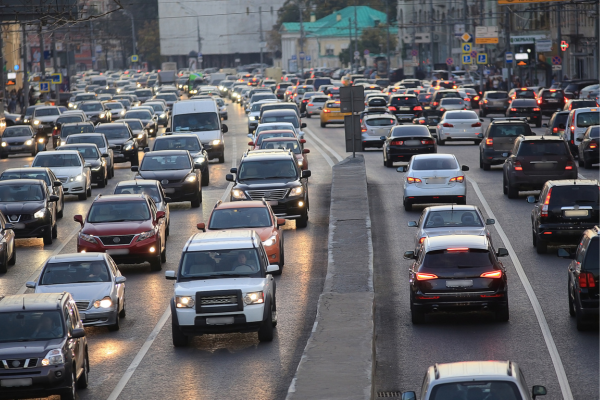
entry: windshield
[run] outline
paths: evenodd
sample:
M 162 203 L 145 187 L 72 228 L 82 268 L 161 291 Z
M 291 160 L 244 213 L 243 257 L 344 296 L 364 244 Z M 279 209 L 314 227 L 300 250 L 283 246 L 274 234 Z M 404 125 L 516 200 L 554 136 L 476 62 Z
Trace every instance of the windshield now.
M 176 101 L 178 100 L 177 95 L 176 95 L 172 93 L 162 93 L 164 94 L 159 94 L 154 97 L 157 99 L 163 99 L 167 101 Z
M 491 126 L 487 137 L 493 138 L 504 137 L 517 137 L 521 135 L 531 135 L 532 132 L 529 125 L 523 124 L 496 124 Z
M 140 170 L 145 171 L 154 171 L 177 170 L 181 170 L 190 169 L 191 167 L 189 156 L 185 155 L 177 154 L 179 155 L 169 155 L 165 156 L 161 155 L 148 155 L 144 156 Z
M 389 127 L 387 126 L 395 125 L 396 121 L 395 119 L 387 118 L 370 118 L 372 119 L 368 119 L 364 122 L 369 126 L 373 126 L 377 127 L 382 126 Z
M 564 142 L 560 141 L 545 142 L 541 141 L 523 141 L 518 151 L 518 156 L 548 156 L 567 155 L 569 151 L 565 146 Z
M 160 203 L 161 199 L 158 188 L 152 184 L 152 186 L 148 185 L 124 186 L 119 185 L 115 189 L 114 194 L 146 194 L 153 199 L 156 203 Z
M 483 227 L 483 224 L 477 212 L 470 210 L 449 210 L 445 211 L 434 211 L 429 213 L 424 224 L 424 228 L 457 227 Z
M 447 112 L 444 117 L 444 119 L 454 119 L 461 120 L 466 119 L 475 120 L 479 120 L 478 116 L 475 112 L 471 111 L 459 111 L 455 112 Z M 458 101 L 457 105 L 458 104 L 462 104 L 462 101 Z M 445 101 L 442 105 L 446 105 Z
M 143 126 L 141 121 L 139 120 L 125 120 L 126 124 L 128 125 L 131 130 L 143 130 Z
M 273 226 L 268 208 L 263 207 L 257 208 L 239 208 L 217 209 L 212 214 L 209 225 L 209 229 L 224 229 L 247 228 L 259 228 Z
M 63 284 L 82 283 L 105 282 L 110 282 L 111 278 L 106 265 L 104 261 L 78 261 L 74 262 L 48 263 L 44 269 L 43 273 L 39 281 L 41 285 L 50 285 Z
M 473 380 L 468 382 L 448 383 L 435 385 L 432 389 L 429 400 L 467 399 L 485 399 L 518 400 L 522 400 L 519 390 L 513 382 L 505 381 L 483 381 Z
M 0 202 L 17 202 L 38 201 L 42 201 L 44 197 L 43 191 L 41 186 L 37 184 L 33 184 L 29 185 L 25 184 L 26 185 L 13 186 L 15 185 L 6 185 L 0 186 Z
M 58 109 L 56 108 L 44 108 L 42 109 L 35 109 L 34 112 L 34 116 L 38 117 L 59 115 L 60 113 Z
M 86 145 L 88 146 L 69 146 L 68 149 L 71 150 L 75 150 L 79 151 L 82 156 L 86 159 L 96 160 L 101 157 L 100 156 L 95 146 Z
M 94 126 L 91 124 L 86 124 L 82 125 L 62 126 L 60 133 L 61 138 L 65 138 L 72 134 L 83 133 L 93 133 L 94 131 Z
M 135 95 L 139 97 L 148 97 L 152 96 L 152 91 L 148 89 L 143 89 L 145 90 L 137 90 L 135 91 Z
M 590 240 L 590 243 L 587 249 L 585 259 L 582 265 L 582 269 L 589 271 L 596 271 L 596 276 L 600 268 L 600 264 L 599 257 L 600 259 L 599 242 L 599 238 L 595 237 Z
M 413 160 L 411 164 L 411 169 L 416 170 L 445 170 L 458 169 L 458 166 L 456 160 L 452 158 L 418 158 Z
M 96 96 L 95 94 L 85 94 L 81 95 L 77 95 L 74 100 L 74 101 L 79 102 L 77 101 L 93 100 L 97 97 Z
M 34 160 L 31 167 L 46 167 L 50 168 L 55 167 L 66 167 L 81 166 L 81 160 L 77 154 L 50 154 L 48 155 L 38 155 Z
M 160 139 L 156 140 L 154 146 L 153 151 L 162 150 L 186 150 L 194 152 L 197 152 L 201 150 L 197 137 L 180 137 L 172 138 L 166 137 L 168 138 Z
M 66 142 L 67 144 L 71 144 L 90 143 L 94 144 L 99 147 L 97 148 L 102 148 L 106 147 L 106 145 L 102 137 L 98 136 L 75 135 L 71 135 L 73 136 L 69 136 Z
M 15 127 L 10 127 L 6 128 L 6 129 L 2 135 L 3 138 L 16 137 L 24 137 L 22 136 L 31 137 L 32 133 L 30 128 L 25 126 L 17 126 Z
M 111 127 L 103 127 L 102 125 L 98 125 L 95 132 L 99 133 L 103 133 L 107 139 L 122 139 L 130 137 L 130 133 L 127 126 Z
M 4 327 L 0 331 L 0 342 L 11 342 L 44 341 L 54 339 L 61 339 L 64 335 L 64 328 L 60 311 L 54 310 L 52 311 L 30 311 L 4 312 L 0 313 L 0 326 Z
M 276 99 L 275 95 L 271 94 L 256 94 L 252 96 L 251 102 L 253 103 L 257 101 L 265 100 L 270 99 Z
M 175 115 L 172 120 L 173 132 L 197 131 L 210 131 L 219 130 L 219 118 L 216 112 L 204 112 L 206 113 L 183 114 Z
M 80 116 L 70 116 L 68 117 L 59 117 L 56 122 L 58 124 L 72 123 L 81 122 L 83 121 L 83 118 Z
M 103 111 L 103 109 L 102 105 L 97 103 L 87 104 L 84 103 L 84 104 L 79 105 L 78 109 L 88 112 L 93 111 Z
M 300 146 L 297 140 L 292 140 L 294 141 L 288 140 L 290 141 L 272 141 L 266 142 L 262 141 L 260 149 L 276 149 L 291 150 L 295 154 L 300 154 L 301 150 Z
M 128 221 L 145 221 L 150 219 L 150 211 L 146 202 L 147 201 L 120 201 L 118 202 L 95 202 L 93 203 L 89 212 L 87 221 L 91 223 L 121 222 Z
M 124 107 L 121 103 L 117 102 L 113 103 L 105 103 L 106 108 L 110 109 L 111 110 L 119 109 L 123 109 Z
M 250 277 L 260 276 L 261 269 L 258 256 L 256 249 L 233 249 L 231 250 L 223 250 L 199 252 L 185 252 L 181 263 L 180 272 L 180 276 L 186 278 L 213 278 L 237 276 Z
M 288 178 L 293 179 L 297 179 L 297 171 L 296 164 L 291 160 L 264 160 L 262 161 L 247 161 L 242 163 L 238 172 L 238 180 L 242 181 L 244 180 L 265 179 L 275 179 L 279 178 L 283 179 Z
M 164 105 L 156 103 L 148 104 L 150 103 L 144 103 L 144 105 L 152 107 L 155 112 L 159 112 L 164 111 Z
M 598 125 L 600 122 L 600 112 L 596 111 L 592 112 L 581 112 L 577 114 L 576 123 L 577 121 L 577 127 L 587 127 L 595 125 Z
M 299 128 L 299 123 L 298 119 L 296 115 L 283 115 L 269 116 L 265 116 L 263 115 L 261 122 L 263 123 L 282 122 L 286 122 L 291 123 L 294 127 L 295 128 Z
M 42 171 L 22 172 L 18 172 L 9 170 L 4 172 L 0 176 L 0 180 L 26 179 L 36 179 L 43 180 L 48 185 L 50 185 L 50 179 L 47 173 Z
M 135 119 L 148 120 L 152 118 L 152 113 L 148 110 L 140 110 L 136 111 L 129 111 L 125 114 L 125 118 L 131 119 Z

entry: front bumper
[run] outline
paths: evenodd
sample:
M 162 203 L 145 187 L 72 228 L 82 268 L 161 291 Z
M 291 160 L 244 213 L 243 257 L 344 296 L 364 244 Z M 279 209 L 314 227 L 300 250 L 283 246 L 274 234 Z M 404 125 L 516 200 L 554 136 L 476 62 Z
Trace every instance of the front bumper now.
M 209 159 L 212 159 L 225 156 L 224 155 L 224 144 L 221 140 L 221 143 L 217 145 L 213 145 L 210 143 L 203 143 L 203 146 L 206 151 L 208 155 Z
M 289 219 L 298 218 L 304 216 L 308 211 L 308 198 L 302 197 L 293 197 L 291 198 L 287 198 L 277 201 L 277 205 L 272 205 L 271 207 L 274 213 L 277 217 Z M 251 199 L 237 200 L 239 199 L 230 198 L 230 201 L 242 201 L 249 200 Z
M 583 160 L 590 162 L 594 164 L 600 162 L 600 153 L 599 149 L 588 149 L 583 151 Z
M 105 167 L 101 167 L 100 169 L 96 171 L 92 169 L 91 174 L 91 179 L 92 183 L 103 183 L 106 177 L 106 169 Z
M 170 198 L 172 202 L 185 201 L 189 201 L 194 200 L 197 198 L 199 190 L 198 187 L 198 182 L 194 181 L 195 182 L 184 182 L 164 184 L 163 189 L 166 196 Z
M 60 365 L 13 370 L 9 375 L 4 376 L 0 372 L 0 377 L 7 379 L 31 379 L 33 384 L 29 386 L 13 387 L 2 387 L 0 391 L 0 399 L 29 398 L 33 397 L 39 398 L 63 394 L 70 389 L 71 385 L 70 379 L 71 373 L 71 367 L 68 367 L 69 364 Z
M 119 317 L 118 312 L 115 304 L 112 310 L 98 309 L 92 308 L 84 311 L 80 311 L 81 318 L 84 326 L 101 326 L 114 325 Z
M 85 179 L 81 181 L 75 181 L 69 182 L 71 181 L 63 182 L 62 185 L 64 194 L 68 195 L 72 195 L 81 194 L 87 191 Z
M 13 230 L 16 238 L 39 238 L 43 237 L 45 233 L 51 231 L 52 227 L 49 220 L 45 219 L 34 219 L 21 222 L 11 222 L 14 226 Z
M 537 123 L 542 121 L 542 115 L 541 113 L 537 114 L 525 113 L 513 112 L 509 112 L 507 116 L 507 117 L 514 118 L 526 118 L 528 123 Z
M 30 153 L 34 151 L 34 150 L 37 146 L 37 142 L 32 141 L 32 145 L 26 145 L 25 143 L 21 145 L 13 145 L 7 144 L 7 146 L 1 147 L 0 148 L 0 154 L 4 155 L 11 154 Z
M 131 162 L 133 160 L 138 157 L 137 151 L 138 152 L 137 148 L 133 148 L 135 149 L 129 151 L 125 151 L 123 150 L 119 152 L 118 150 L 113 150 L 114 156 L 114 162 L 117 163 Z
M 106 246 L 101 243 L 100 239 L 96 238 L 97 243 L 95 244 L 85 241 L 79 238 L 77 240 L 77 252 L 100 252 L 109 254 L 117 263 L 124 264 L 139 264 L 144 262 L 148 262 L 156 258 L 160 253 L 159 242 L 157 236 L 138 242 L 136 237 L 129 245 L 117 246 Z
M 244 306 L 242 311 L 222 313 L 209 313 L 197 314 L 195 309 L 176 309 L 178 327 L 184 334 L 193 335 L 216 333 L 255 332 L 259 330 L 263 323 L 265 309 L 263 304 L 256 304 L 254 305 Z M 207 324 L 207 318 L 218 318 L 221 317 L 234 317 L 233 324 L 215 325 Z

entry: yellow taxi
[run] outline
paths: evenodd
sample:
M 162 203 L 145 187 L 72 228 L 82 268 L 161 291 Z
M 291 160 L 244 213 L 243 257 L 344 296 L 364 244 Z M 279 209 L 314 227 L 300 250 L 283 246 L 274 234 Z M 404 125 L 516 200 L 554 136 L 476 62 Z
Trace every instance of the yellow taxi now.
M 327 124 L 335 123 L 340 124 L 344 124 L 344 117 L 352 114 L 350 112 L 342 113 L 340 107 L 340 100 L 331 100 L 326 102 L 320 114 L 320 126 L 325 128 Z

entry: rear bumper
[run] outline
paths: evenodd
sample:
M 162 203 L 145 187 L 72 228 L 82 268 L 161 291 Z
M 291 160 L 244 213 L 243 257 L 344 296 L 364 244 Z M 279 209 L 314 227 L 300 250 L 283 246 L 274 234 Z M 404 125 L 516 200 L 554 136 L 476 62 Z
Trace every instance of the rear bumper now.
M 401 149 L 391 147 L 386 149 L 387 155 L 387 160 L 409 160 L 412 156 L 422 154 L 433 154 L 437 152 L 434 145 L 430 145 L 421 149 L 405 149 L 399 150 Z
M 482 152 L 482 156 L 484 164 L 496 165 L 503 164 L 508 157 L 512 153 L 508 150 L 504 151 L 495 150 L 487 148 L 484 148 Z M 503 154 L 508 154 L 504 157 Z
M 483 310 L 489 310 L 493 311 L 507 305 L 508 300 L 506 291 L 499 291 L 495 292 L 467 292 L 447 294 L 445 293 L 436 294 L 432 293 L 424 294 L 418 292 L 412 296 L 412 308 L 418 311 L 424 312 L 441 311 L 460 311 Z
M 553 243 L 555 242 L 560 244 L 577 245 L 584 231 L 588 229 L 593 229 L 595 224 L 593 223 L 579 225 L 567 224 L 561 224 L 557 223 L 555 224 L 549 223 L 547 224 L 539 224 L 537 231 L 539 237 L 548 242 Z
M 570 171 L 559 175 L 526 175 L 522 173 L 513 173 L 510 178 L 510 182 L 512 186 L 516 186 L 520 190 L 541 190 L 545 183 L 550 180 L 577 179 L 577 168 Z

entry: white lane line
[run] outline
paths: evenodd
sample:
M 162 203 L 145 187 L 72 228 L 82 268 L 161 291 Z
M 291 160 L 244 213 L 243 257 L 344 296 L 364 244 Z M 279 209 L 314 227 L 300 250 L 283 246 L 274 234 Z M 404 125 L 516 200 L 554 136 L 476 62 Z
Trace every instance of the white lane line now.
M 62 250 L 73 237 L 73 236 L 77 234 L 81 228 L 80 226 L 75 227 L 68 236 L 59 247 L 56 248 L 46 260 L 51 257 L 59 254 Z M 37 267 L 34 273 L 27 281 L 35 281 L 39 275 L 41 269 L 45 262 L 45 261 Z M 24 294 L 27 289 L 26 285 L 23 284 L 16 294 Z
M 316 149 L 322 156 L 329 165 L 331 167 L 333 167 L 335 163 L 333 161 L 326 152 L 322 150 L 320 146 L 317 144 L 316 140 L 311 139 L 310 143 L 313 145 L 311 147 L 317 148 Z
M 304 128 L 304 131 L 310 135 L 308 136 L 311 136 L 318 142 L 327 150 L 340 162 L 344 159 L 342 157 L 334 150 L 328 145 L 324 142 L 313 132 L 308 128 Z
M 525 273 L 522 265 L 507 236 L 479 188 L 478 184 L 472 179 L 466 178 L 472 185 L 478 197 L 490 218 L 496 219 L 495 227 L 509 252 L 510 257 L 529 298 L 539 324 L 554 366 L 562 393 L 562 398 L 566 400 L 573 400 L 573 396 L 568 381 L 562 361 L 554 341 L 548 324 L 538 299 Z
M 581 174 L 581 173 L 578 173 L 578 178 L 581 179 L 588 179 Z
M 160 319 L 131 363 L 124 374 L 121 378 L 116 386 L 109 396 L 107 400 L 116 400 L 125 387 L 131 377 L 134 373 L 163 327 L 170 316 L 170 305 L 165 311 Z

